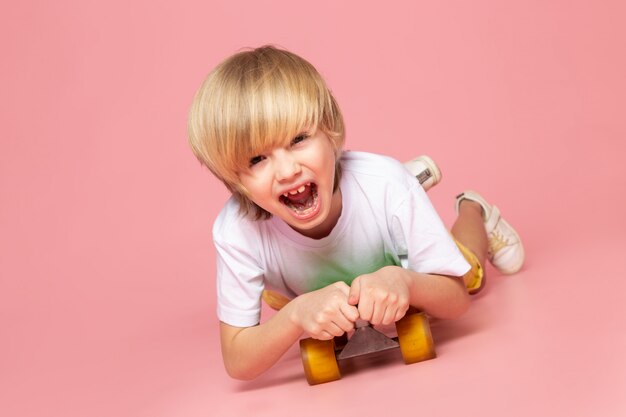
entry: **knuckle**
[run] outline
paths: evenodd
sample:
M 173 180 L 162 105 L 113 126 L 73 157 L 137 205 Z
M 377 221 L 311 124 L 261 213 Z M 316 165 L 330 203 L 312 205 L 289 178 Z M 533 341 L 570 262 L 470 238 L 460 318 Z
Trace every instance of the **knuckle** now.
M 321 332 L 321 326 L 314 324 L 310 326 L 309 327 L 308 332 L 313 335 L 319 335 Z
M 342 281 L 338 281 L 332 284 L 334 288 L 341 289 L 348 287 L 346 286 L 348 285 L 344 282 Z
M 320 321 L 326 320 L 332 315 L 334 310 L 331 306 L 327 305 L 317 314 L 317 319 Z

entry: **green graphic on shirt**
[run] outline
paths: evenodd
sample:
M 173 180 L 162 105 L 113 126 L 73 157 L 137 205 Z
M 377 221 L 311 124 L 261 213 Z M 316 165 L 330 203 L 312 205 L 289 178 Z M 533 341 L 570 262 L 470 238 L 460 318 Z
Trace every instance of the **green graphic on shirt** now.
M 357 265 L 347 265 L 338 263 L 328 263 L 319 267 L 318 275 L 312 280 L 308 291 L 313 291 L 327 286 L 338 281 L 342 281 L 351 286 L 352 281 L 358 276 L 376 271 L 385 266 L 399 266 L 399 262 L 396 261 L 391 253 L 385 253 L 375 258 L 364 259 Z

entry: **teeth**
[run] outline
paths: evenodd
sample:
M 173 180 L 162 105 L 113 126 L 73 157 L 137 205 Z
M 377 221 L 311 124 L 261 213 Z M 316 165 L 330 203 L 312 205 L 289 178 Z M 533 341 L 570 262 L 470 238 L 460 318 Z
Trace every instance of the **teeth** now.
M 305 187 L 305 185 L 300 186 L 298 189 L 290 191 L 283 193 L 283 196 L 287 197 L 290 195 L 296 195 L 296 194 L 304 192 L 306 188 L 306 186 L 310 186 L 310 183 L 307 183 Z

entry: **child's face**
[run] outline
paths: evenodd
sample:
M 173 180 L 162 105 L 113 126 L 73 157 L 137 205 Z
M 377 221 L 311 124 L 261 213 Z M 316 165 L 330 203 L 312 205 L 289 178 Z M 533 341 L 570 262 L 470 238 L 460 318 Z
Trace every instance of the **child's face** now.
M 241 183 L 246 189 L 248 197 L 256 204 L 270 213 L 280 218 L 303 235 L 316 238 L 326 236 L 336 223 L 341 213 L 341 196 L 339 190 L 333 195 L 333 190 L 335 171 L 335 154 L 333 144 L 320 129 L 313 134 L 301 133 L 283 147 L 279 147 L 268 150 L 250 160 L 250 169 L 239 175 Z

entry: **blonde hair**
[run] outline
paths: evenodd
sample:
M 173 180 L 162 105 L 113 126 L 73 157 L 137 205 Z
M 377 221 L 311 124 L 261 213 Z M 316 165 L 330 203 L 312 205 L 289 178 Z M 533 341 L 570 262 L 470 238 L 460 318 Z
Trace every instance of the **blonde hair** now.
M 282 146 L 304 131 L 312 133 L 319 129 L 327 135 L 335 147 L 336 161 L 335 188 L 338 183 L 340 175 L 338 160 L 341 154 L 345 135 L 343 119 L 337 103 L 320 74 L 310 63 L 293 53 L 269 45 L 235 54 L 218 65 L 207 77 L 196 94 L 190 112 L 188 126 L 189 142 L 195 155 L 236 197 L 244 214 L 252 213 L 255 218 L 269 218 L 270 214 L 256 205 L 246 196 L 246 192 L 239 180 L 239 173 L 249 168 L 250 158 L 278 146 Z

